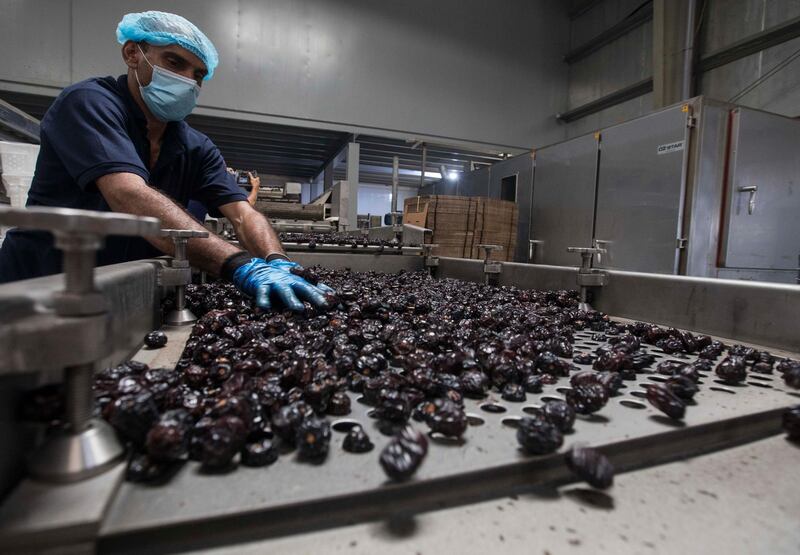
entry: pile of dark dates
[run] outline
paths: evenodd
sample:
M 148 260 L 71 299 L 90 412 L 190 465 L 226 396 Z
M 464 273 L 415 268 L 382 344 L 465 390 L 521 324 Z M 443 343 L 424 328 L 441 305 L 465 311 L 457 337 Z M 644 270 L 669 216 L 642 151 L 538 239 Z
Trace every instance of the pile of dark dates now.
M 282 243 L 290 243 L 305 244 L 309 249 L 313 249 L 320 245 L 325 245 L 346 246 L 355 249 L 362 247 L 397 248 L 403 246 L 396 238 L 388 241 L 383 239 L 371 239 L 364 235 L 360 236 L 349 235 L 341 232 L 308 233 L 282 232 L 278 235 Z
M 133 361 L 97 372 L 93 385 L 97 410 L 129 445 L 132 453 L 127 476 L 131 481 L 162 482 L 186 459 L 198 461 L 206 472 L 226 471 L 236 465 L 265 466 L 294 451 L 299 459 L 320 463 L 330 452 L 331 429 L 328 417 L 350 414 L 350 391 L 361 395 L 360 401 L 372 407 L 380 432 L 393 437 L 377 458 L 390 480 L 406 480 L 414 474 L 428 454 L 428 439 L 413 426 L 427 426 L 432 437 L 461 438 L 469 427 L 463 398 L 481 399 L 492 393 L 514 403 L 565 377 L 572 386 L 564 401 L 551 401 L 518 424 L 516 436 L 522 452 L 539 455 L 558 451 L 577 416 L 599 412 L 624 384 L 646 371 L 665 375 L 666 381 L 648 388 L 648 402 L 671 418 L 682 418 L 702 373 L 714 371 L 723 382 L 740 383 L 742 372 L 782 373 L 790 386 L 800 384 L 800 363 L 738 345 L 727 347 L 709 337 L 643 323 L 616 323 L 600 312 L 579 310 L 577 292 L 524 290 L 445 279 L 436 280 L 421 272 L 392 275 L 309 268 L 304 272 L 338 291 L 328 310 L 318 310 L 307 304 L 305 313 L 262 311 L 231 284 L 217 283 L 187 286 L 186 301 L 198 318 L 176 368 L 151 368 Z M 566 460 L 573 471 L 601 488 L 613 481 L 613 467 L 593 451 L 573 450 Z M 369 453 L 374 446 L 364 428 L 354 426 L 342 445 L 350 453 Z M 575 353 L 574 333 L 584 330 L 605 343 L 592 353 Z M 800 438 L 800 408 L 784 420 L 788 433 Z M 656 346 L 675 359 L 657 363 L 644 345 Z M 47 401 L 58 395 L 40 394 L 41 407 L 28 407 L 47 413 Z M 697 354 L 694 362 L 680 361 L 685 354 Z

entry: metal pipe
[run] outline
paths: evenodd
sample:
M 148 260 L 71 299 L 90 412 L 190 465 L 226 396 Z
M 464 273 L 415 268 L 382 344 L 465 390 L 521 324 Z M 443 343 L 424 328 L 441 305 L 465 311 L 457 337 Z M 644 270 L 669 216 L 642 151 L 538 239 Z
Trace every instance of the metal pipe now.
M 65 292 L 71 294 L 82 294 L 94 292 L 94 271 L 96 256 L 96 252 L 102 245 L 101 238 L 91 235 L 56 233 L 55 246 L 63 251 L 63 271 L 65 275 Z
M 420 189 L 425 186 L 425 177 L 427 161 L 427 147 L 424 142 L 422 145 L 421 169 L 420 184 Z
M 696 0 L 688 0 L 688 10 L 686 28 L 686 33 L 684 53 L 682 87 L 681 100 L 688 100 L 692 95 L 693 90 L 694 66 L 695 23 L 697 9 Z
M 184 310 L 186 308 L 185 293 L 185 286 L 181 285 L 176 286 L 175 293 L 175 310 L 180 311 Z
M 65 368 L 65 405 L 67 421 L 71 429 L 71 433 L 76 434 L 82 432 L 87 426 L 91 418 L 93 401 L 92 392 L 92 384 L 93 364 L 84 364 Z
M 398 207 L 398 197 L 399 175 L 399 156 L 393 156 L 392 177 L 392 188 L 391 215 L 392 225 L 395 226 L 399 223 L 397 221 Z

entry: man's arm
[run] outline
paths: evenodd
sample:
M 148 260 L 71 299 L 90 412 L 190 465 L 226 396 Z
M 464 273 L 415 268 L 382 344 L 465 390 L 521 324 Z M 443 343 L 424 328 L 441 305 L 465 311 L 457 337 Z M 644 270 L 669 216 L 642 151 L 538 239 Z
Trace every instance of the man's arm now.
M 169 198 L 147 184 L 140 176 L 130 173 L 111 173 L 96 179 L 97 186 L 112 211 L 159 218 L 164 228 L 177 229 L 190 229 L 208 231 L 181 207 Z M 229 257 L 241 250 L 210 232 L 208 238 L 189 239 L 187 247 L 187 254 L 192 265 L 219 276 L 222 264 Z M 165 254 L 174 255 L 174 243 L 167 237 L 147 237 L 148 241 Z M 231 204 L 243 204 L 249 206 L 246 202 Z
M 232 224 L 243 247 L 255 256 L 266 258 L 271 254 L 285 254 L 279 239 L 277 235 L 267 219 L 247 202 L 237 201 L 220 206 L 219 210 Z
M 248 203 L 252 206 L 254 206 L 257 200 L 260 186 L 260 177 L 256 176 L 251 172 L 248 172 L 248 176 L 251 187 L 251 191 L 248 195 Z

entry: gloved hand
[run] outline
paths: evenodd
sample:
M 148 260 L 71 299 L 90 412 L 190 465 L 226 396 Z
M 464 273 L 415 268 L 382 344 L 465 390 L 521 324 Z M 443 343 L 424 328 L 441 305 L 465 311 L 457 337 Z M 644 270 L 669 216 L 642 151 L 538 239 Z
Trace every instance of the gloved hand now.
M 295 262 L 279 259 L 268 262 L 260 258 L 253 258 L 235 270 L 233 277 L 233 282 L 239 289 L 255 298 L 257 306 L 268 310 L 272 307 L 271 298 L 277 298 L 288 308 L 299 313 L 305 309 L 301 299 L 305 300 L 318 307 L 327 307 L 324 293 L 332 290 L 323 284 L 311 285 L 301 277 L 290 272 L 291 268 L 298 266 Z

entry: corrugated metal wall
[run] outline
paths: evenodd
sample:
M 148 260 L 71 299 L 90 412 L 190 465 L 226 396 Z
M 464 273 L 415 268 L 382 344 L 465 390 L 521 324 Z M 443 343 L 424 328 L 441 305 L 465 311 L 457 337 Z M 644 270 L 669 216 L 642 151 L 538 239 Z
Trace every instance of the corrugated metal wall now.
M 653 32 L 652 22 L 647 22 L 603 48 L 570 65 L 568 91 L 569 110 L 609 94 L 621 88 L 652 76 L 653 68 L 652 60 Z M 578 47 L 624 19 L 628 15 L 642 5 L 643 0 L 604 0 L 572 21 L 570 33 L 570 49 Z M 566 124 L 566 138 L 571 138 L 642 115 L 653 109 L 651 93 Z M 580 2 L 573 1 L 573 7 Z
M 507 0 L 499 4 L 482 0 L 409 0 L 401 2 L 366 0 L 181 0 L 161 4 L 136 0 L 0 0 L 0 53 L 0 88 L 53 95 L 63 86 L 90 76 L 121 73 L 123 67 L 113 30 L 125 12 L 159 8 L 179 13 L 198 24 L 216 44 L 222 60 L 217 76 L 203 88 L 199 113 L 288 124 L 368 130 L 372 134 L 394 133 L 522 147 L 557 141 L 563 132 L 553 115 L 563 109 L 567 70 L 561 59 L 568 41 L 567 6 L 560 0 Z
M 647 22 L 588 56 L 569 65 L 568 110 L 581 106 L 653 75 L 653 23 Z M 800 16 L 800 0 L 698 0 L 699 18 L 702 24 L 697 51 L 698 58 L 727 47 L 736 42 Z M 711 70 L 699 76 L 695 85 L 695 94 L 702 94 L 714 99 L 728 101 L 792 54 L 800 51 L 800 37 Z M 789 116 L 800 116 L 800 57 L 737 101 L 737 103 Z M 571 9 L 585 5 L 592 5 L 572 21 L 570 28 L 570 50 L 580 46 L 620 21 L 643 4 L 643 0 L 605 0 L 589 3 L 585 0 L 572 0 Z M 649 93 L 566 124 L 566 137 L 574 137 L 648 113 L 653 109 L 653 94 Z
M 800 0 L 709 0 L 701 48 L 701 57 L 751 35 L 800 16 Z M 728 100 L 794 52 L 800 50 L 800 37 L 709 71 L 702 76 L 699 82 L 699 91 L 715 99 Z M 799 58 L 765 81 L 751 92 L 740 98 L 736 103 L 793 117 L 800 116 L 800 60 Z

